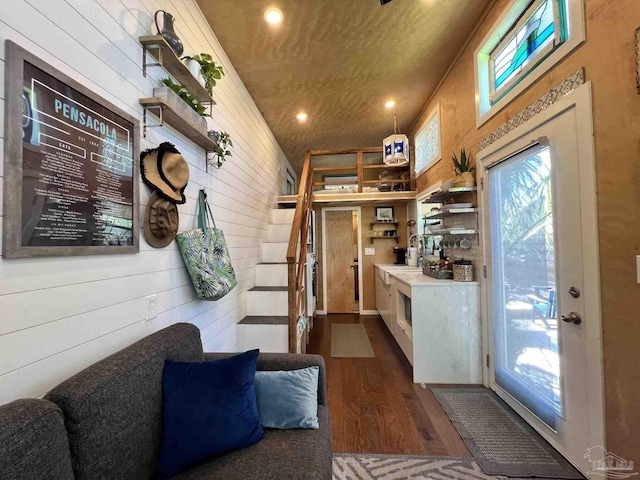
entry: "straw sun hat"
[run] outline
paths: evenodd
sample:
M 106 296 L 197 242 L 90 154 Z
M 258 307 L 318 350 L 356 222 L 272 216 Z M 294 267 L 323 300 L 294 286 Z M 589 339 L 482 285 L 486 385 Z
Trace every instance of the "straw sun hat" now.
M 189 168 L 187 162 L 174 145 L 168 142 L 164 142 L 155 149 L 147 150 L 141 153 L 141 174 L 143 181 L 155 191 L 163 198 L 177 204 L 184 204 L 186 200 L 184 193 L 186 187 L 189 179 Z

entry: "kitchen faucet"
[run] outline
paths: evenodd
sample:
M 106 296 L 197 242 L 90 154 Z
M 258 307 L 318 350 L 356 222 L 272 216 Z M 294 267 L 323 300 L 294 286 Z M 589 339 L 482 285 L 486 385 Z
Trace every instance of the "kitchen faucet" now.
M 413 234 L 409 237 L 408 242 L 408 248 L 412 247 L 411 246 L 411 243 L 414 238 L 418 238 L 418 248 L 424 248 L 425 242 L 423 236 L 424 235 L 417 234 Z
M 425 244 L 423 236 L 418 234 L 413 234 L 409 237 L 408 242 L 408 246 L 407 250 L 408 252 L 409 258 L 413 258 L 411 256 L 411 250 L 410 250 L 413 239 L 417 239 L 417 258 L 418 258 L 423 255 L 424 246 Z

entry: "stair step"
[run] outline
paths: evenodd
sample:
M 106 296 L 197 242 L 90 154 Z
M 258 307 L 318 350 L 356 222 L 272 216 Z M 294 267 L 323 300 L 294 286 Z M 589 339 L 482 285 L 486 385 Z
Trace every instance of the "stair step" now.
M 288 316 L 288 294 L 287 287 L 263 287 L 257 286 L 247 292 L 247 316 Z
M 279 242 L 275 243 L 271 242 L 262 242 L 262 261 L 268 263 L 282 263 L 286 262 L 286 258 L 288 246 L 288 242 Z
M 256 349 L 266 353 L 288 353 L 288 323 L 282 324 L 252 323 L 247 323 L 243 320 L 236 327 L 239 351 L 246 351 Z M 249 318 L 280 318 L 278 317 L 257 317 L 246 317 Z
M 272 224 L 277 225 L 292 225 L 295 214 L 295 209 L 272 209 Z
M 268 226 L 268 242 L 289 242 L 291 231 L 292 229 L 290 224 L 282 225 L 284 224 L 273 224 Z
M 255 271 L 256 275 L 255 282 L 255 286 L 270 286 L 274 287 L 279 286 L 287 286 L 288 280 L 288 265 L 285 263 L 264 263 L 256 265 Z
M 238 323 L 241 325 L 288 325 L 288 316 L 246 316 L 243 320 Z

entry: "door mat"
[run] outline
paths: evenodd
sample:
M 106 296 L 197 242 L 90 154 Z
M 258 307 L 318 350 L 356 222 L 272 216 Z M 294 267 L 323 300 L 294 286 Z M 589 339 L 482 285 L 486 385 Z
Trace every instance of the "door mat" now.
M 486 474 L 520 478 L 537 477 L 559 479 L 581 479 L 585 478 L 541 436 L 494 393 L 485 389 L 446 389 L 434 388 L 432 390 L 479 465 Z
M 363 324 L 332 324 L 331 329 L 331 357 L 338 358 L 375 358 L 374 352 Z

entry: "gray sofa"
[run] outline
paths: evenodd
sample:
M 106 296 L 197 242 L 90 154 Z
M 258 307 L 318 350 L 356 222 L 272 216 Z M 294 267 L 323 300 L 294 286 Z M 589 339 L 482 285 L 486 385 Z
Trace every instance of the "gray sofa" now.
M 162 373 L 165 359 L 184 361 L 200 361 L 221 358 L 232 354 L 203 353 L 198 328 L 189 324 L 176 324 L 141 340 L 133 345 L 91 366 L 54 388 L 44 400 L 32 399 L 19 400 L 0 407 L 0 480 L 141 480 L 153 478 L 162 435 Z M 325 366 L 322 357 L 313 355 L 261 354 L 258 360 L 258 370 L 290 370 L 319 365 L 318 411 L 320 430 L 265 430 L 264 439 L 250 447 L 217 457 L 175 477 L 179 480 L 212 479 L 306 479 L 330 480 L 332 464 L 332 446 L 331 423 L 327 407 Z

